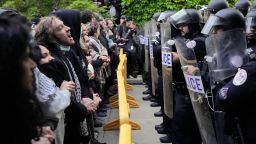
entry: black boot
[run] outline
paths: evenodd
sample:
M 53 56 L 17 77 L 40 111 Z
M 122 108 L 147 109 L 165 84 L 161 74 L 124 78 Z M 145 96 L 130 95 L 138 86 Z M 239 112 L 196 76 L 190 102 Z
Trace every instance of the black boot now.
M 159 107 L 161 105 L 159 103 L 155 102 L 153 103 L 151 103 L 150 106 L 153 107 Z
M 159 138 L 161 143 L 172 143 L 173 141 L 173 137 L 172 139 L 171 135 L 167 135 L 163 137 L 161 137 Z
M 147 90 L 141 93 L 145 94 L 143 95 L 150 94 L 151 94 L 151 91 L 149 89 Z
M 149 101 L 151 99 L 152 95 L 149 95 L 142 98 L 142 99 L 146 101 Z
M 157 132 L 160 134 L 168 134 L 169 133 L 165 127 L 163 127 L 158 129 L 157 128 Z
M 154 115 L 155 117 L 159 117 L 163 116 L 163 112 L 161 111 L 157 111 L 159 112 L 155 112 Z
M 155 130 L 162 129 L 160 128 L 164 128 L 164 124 L 162 123 L 158 125 L 155 125 Z

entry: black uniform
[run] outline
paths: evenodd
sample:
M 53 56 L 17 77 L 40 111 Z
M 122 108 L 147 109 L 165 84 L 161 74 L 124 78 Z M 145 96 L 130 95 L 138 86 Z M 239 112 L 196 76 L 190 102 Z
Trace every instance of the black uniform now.
M 234 85 L 234 79 L 232 79 L 226 84 L 222 87 L 219 90 L 217 94 L 219 108 L 226 112 L 227 112 L 227 114 L 232 116 L 238 118 L 238 121 L 237 121 L 240 126 L 243 138 L 246 144 L 251 144 L 255 143 L 256 139 L 254 132 L 256 128 L 256 122 L 255 124 L 256 119 L 254 115 L 256 106 L 255 104 L 256 96 L 256 61 L 251 61 L 251 62 L 241 67 L 241 69 L 245 70 L 247 74 L 247 78 L 243 78 L 247 80 L 242 84 L 240 85 Z
M 173 66 L 173 72 L 174 78 L 173 76 L 174 98 L 175 102 L 174 103 L 174 116 L 172 122 L 172 129 L 174 132 L 174 136 L 173 136 L 175 144 L 190 144 L 188 143 L 195 144 L 200 144 L 201 140 L 200 135 L 195 116 L 191 102 L 184 77 L 181 67 L 180 63 L 174 63 Z M 205 37 L 200 34 L 198 34 L 193 37 L 194 38 L 190 38 L 196 42 L 196 46 L 194 48 L 195 53 L 198 61 L 202 61 L 205 54 Z M 174 47 L 173 51 L 175 52 L 176 50 Z

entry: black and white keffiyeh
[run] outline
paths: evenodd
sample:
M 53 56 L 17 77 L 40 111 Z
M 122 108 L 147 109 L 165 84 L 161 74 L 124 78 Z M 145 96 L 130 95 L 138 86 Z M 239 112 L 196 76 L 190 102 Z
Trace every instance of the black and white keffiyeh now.
M 54 97 L 56 92 L 57 92 L 58 88 L 54 82 L 49 78 L 39 71 L 40 70 L 36 67 L 34 70 L 35 82 L 36 89 L 35 93 L 37 97 L 40 102 L 44 102 L 48 100 L 50 96 L 51 97 Z

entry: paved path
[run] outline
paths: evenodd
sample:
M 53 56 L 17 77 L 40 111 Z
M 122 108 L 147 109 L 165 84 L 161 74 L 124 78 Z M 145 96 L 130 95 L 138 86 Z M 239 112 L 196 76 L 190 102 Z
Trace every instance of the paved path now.
M 165 136 L 159 134 L 155 131 L 154 127 L 156 124 L 160 124 L 162 121 L 162 117 L 154 117 L 153 113 L 159 111 L 160 107 L 150 107 L 151 102 L 142 100 L 143 95 L 142 92 L 146 90 L 145 86 L 143 85 L 134 85 L 134 90 L 128 92 L 129 95 L 133 95 L 140 105 L 140 108 L 134 109 L 136 108 L 131 108 L 131 110 L 130 119 L 140 124 L 142 128 L 141 130 L 133 130 L 132 133 L 132 140 L 134 144 L 161 144 L 159 140 L 160 137 Z M 97 128 L 100 132 L 98 139 L 99 141 L 103 142 L 107 142 L 107 144 L 118 144 L 119 131 L 118 130 L 110 131 L 102 131 L 102 128 Z M 105 118 L 105 122 L 118 118 L 118 109 L 111 109 L 109 110 L 108 111 L 108 117 Z

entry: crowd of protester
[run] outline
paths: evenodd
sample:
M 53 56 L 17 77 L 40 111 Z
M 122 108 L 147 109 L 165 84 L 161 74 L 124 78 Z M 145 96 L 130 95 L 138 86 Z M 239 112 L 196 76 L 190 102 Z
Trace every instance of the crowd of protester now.
M 115 73 L 119 60 L 118 56 L 120 47 L 126 51 L 128 56 L 128 65 L 129 69 L 128 76 L 132 74 L 133 60 L 136 49 L 135 32 L 136 25 L 130 20 L 122 17 L 120 25 L 116 27 L 111 18 L 105 19 L 97 13 L 67 9 L 54 11 L 48 16 L 33 19 L 31 22 L 24 16 L 15 10 L 9 9 L 1 9 L 0 14 L 0 70 L 5 83 L 1 90 L 8 91 L 8 96 L 4 96 L 5 101 L 10 101 L 10 109 L 4 119 L 9 128 L 4 130 L 4 141 L 8 143 L 31 144 L 45 144 L 49 143 L 62 144 L 101 144 L 105 142 L 98 142 L 96 135 L 100 132 L 93 128 L 102 126 L 104 121 L 101 117 L 107 117 L 108 98 L 118 92 L 113 86 L 115 83 Z

